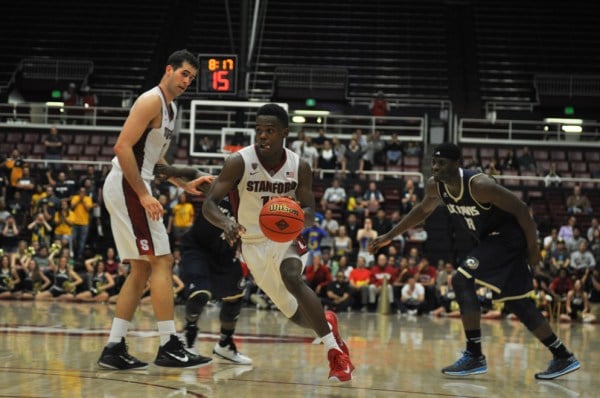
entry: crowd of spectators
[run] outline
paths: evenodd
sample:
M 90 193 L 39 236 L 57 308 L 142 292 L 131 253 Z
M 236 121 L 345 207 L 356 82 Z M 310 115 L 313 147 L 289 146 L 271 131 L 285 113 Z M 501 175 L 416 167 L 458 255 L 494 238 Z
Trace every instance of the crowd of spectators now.
M 385 144 L 377 133 L 366 136 L 357 128 L 347 146 L 332 138 L 323 130 L 313 139 L 301 133 L 289 146 L 310 162 L 316 170 L 324 168 L 339 171 L 329 175 L 327 187 L 318 199 L 318 212 L 313 225 L 302 232 L 310 253 L 305 274 L 307 284 L 315 289 L 325 306 L 335 311 L 376 311 L 385 286 L 391 307 L 400 313 L 446 315 L 458 314 L 450 279 L 457 266 L 452 261 L 439 261 L 432 265 L 420 243 L 427 239 L 426 230 L 419 228 L 395 239 L 390 246 L 372 256 L 367 249 L 370 240 L 389 231 L 421 198 L 420 189 L 411 178 L 394 180 L 400 189 L 400 196 L 391 204 L 383 193 L 381 183 L 364 177 L 361 172 L 373 166 L 395 163 L 408 154 L 419 153 L 419 147 L 400 144 L 395 136 Z M 109 167 L 89 166 L 79 172 L 64 163 L 51 161 L 60 159 L 60 134 L 53 128 L 46 138 L 48 163 L 28 164 L 16 148 L 0 162 L 0 225 L 2 253 L 2 270 L 0 278 L 0 298 L 55 299 L 85 302 L 114 302 L 128 271 L 127 264 L 121 264 L 115 250 L 107 214 L 102 202 L 102 186 Z M 540 244 L 545 264 L 534 269 L 536 284 L 539 288 L 538 301 L 562 303 L 563 318 L 591 320 L 590 303 L 600 302 L 600 279 L 597 265 L 600 259 L 600 229 L 596 217 L 583 232 L 575 216 L 581 214 L 594 214 L 589 201 L 576 185 L 565 206 L 573 215 L 565 225 L 556 227 Z M 164 221 L 176 253 L 179 239 L 192 224 L 197 206 L 192 200 L 169 184 L 156 180 L 152 191 L 165 208 Z M 268 298 L 259 291 L 247 273 L 250 290 L 246 296 L 249 303 L 267 309 Z M 502 308 L 492 305 L 488 292 L 482 289 L 480 295 L 484 310 L 492 316 L 502 313 Z M 512 153 L 498 166 L 490 164 L 487 169 L 502 168 L 512 164 L 526 164 L 525 159 Z

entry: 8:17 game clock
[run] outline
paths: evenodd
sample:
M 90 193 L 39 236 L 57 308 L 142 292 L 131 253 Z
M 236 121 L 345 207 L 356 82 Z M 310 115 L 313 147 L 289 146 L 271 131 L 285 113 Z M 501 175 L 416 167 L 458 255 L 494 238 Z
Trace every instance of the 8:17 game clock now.
M 198 92 L 210 94 L 237 94 L 237 55 L 231 54 L 200 54 L 198 57 L 200 66 L 198 84 Z

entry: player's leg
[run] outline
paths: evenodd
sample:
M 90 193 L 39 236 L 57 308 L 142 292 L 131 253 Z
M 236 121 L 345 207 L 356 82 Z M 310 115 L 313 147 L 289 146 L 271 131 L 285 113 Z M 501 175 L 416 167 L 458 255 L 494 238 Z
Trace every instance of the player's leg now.
M 238 364 L 248 365 L 252 365 L 252 359 L 245 355 L 239 353 L 235 344 L 233 337 L 238 318 L 240 314 L 243 301 L 240 292 L 240 296 L 232 298 L 223 298 L 219 317 L 221 324 L 220 336 L 219 340 L 215 345 L 212 352 L 222 358 L 223 358 Z
M 481 374 L 487 372 L 487 366 L 485 357 L 482 353 L 481 342 L 481 310 L 479 301 L 476 294 L 475 279 L 464 274 L 459 267 L 459 270 L 452 279 L 452 283 L 460 309 L 461 319 L 466 337 L 466 347 L 462 357 L 453 364 L 442 369 L 442 373 L 453 376 L 464 376 L 476 374 Z
M 507 301 L 506 306 L 508 310 L 515 314 L 518 318 L 534 335 L 538 339 L 549 349 L 553 356 L 546 371 L 534 374 L 537 379 L 553 379 L 576 370 L 580 368 L 580 364 L 572 352 L 570 352 L 567 348 L 552 330 L 548 322 L 536 307 L 534 301 L 528 298 L 522 298 L 522 299 Z
M 117 300 L 115 311 L 108 342 L 101 355 L 98 364 L 103 367 L 111 369 L 144 369 L 149 365 L 128 354 L 125 342 L 125 337 L 147 281 L 151 273 L 150 263 L 140 260 L 130 260 L 131 272 L 123 285 Z
M 347 346 L 339 334 L 336 314 L 331 311 L 324 312 L 320 301 L 316 294 L 304 281 L 302 277 L 303 264 L 299 258 L 295 257 L 285 258 L 281 264 L 280 271 L 283 282 L 288 291 L 293 295 L 298 304 L 298 309 L 290 319 L 300 325 L 314 330 L 325 346 L 330 364 L 329 380 L 348 381 L 352 379 L 352 373 L 354 366 L 351 362 L 347 350 Z M 345 353 L 340 346 L 346 348 Z

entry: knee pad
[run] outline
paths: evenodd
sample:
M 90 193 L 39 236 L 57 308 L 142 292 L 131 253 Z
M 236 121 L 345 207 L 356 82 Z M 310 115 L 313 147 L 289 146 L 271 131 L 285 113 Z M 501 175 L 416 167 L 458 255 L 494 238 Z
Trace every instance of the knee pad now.
M 238 318 L 241 311 L 242 304 L 242 300 L 240 299 L 233 301 L 223 301 L 220 312 L 220 321 L 228 323 L 236 322 Z
M 186 317 L 188 321 L 197 321 L 203 309 L 211 298 L 209 291 L 196 291 L 191 293 L 186 303 Z
M 480 312 L 480 304 L 476 292 L 475 283 L 473 278 L 468 278 L 460 272 L 456 272 L 452 279 L 452 285 L 456 296 L 456 300 L 460 307 L 461 313 Z
M 520 321 L 526 326 L 528 330 L 533 331 L 547 321 L 536 307 L 534 301 L 529 298 L 524 298 L 522 299 L 506 301 L 505 304 L 506 309 L 517 316 Z

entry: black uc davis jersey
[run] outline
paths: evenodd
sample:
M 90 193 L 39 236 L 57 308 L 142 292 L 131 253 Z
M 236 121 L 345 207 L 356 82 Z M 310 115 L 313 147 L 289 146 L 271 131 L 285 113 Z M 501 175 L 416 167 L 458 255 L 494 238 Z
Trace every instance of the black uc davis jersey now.
M 192 227 L 182 236 L 181 241 L 182 250 L 188 247 L 202 250 L 223 258 L 231 258 L 235 256 L 236 249 L 228 244 L 223 238 L 223 231 L 206 220 L 200 209 L 197 215 Z M 227 196 L 219 204 L 220 209 L 227 217 L 234 217 L 230 200 Z
M 481 173 L 474 170 L 469 170 L 459 169 L 462 179 L 460 192 L 456 197 L 451 194 L 444 183 L 438 182 L 438 189 L 440 196 L 451 216 L 472 236 L 479 241 L 492 234 L 514 233 L 521 230 L 515 217 L 511 214 L 490 204 L 479 203 L 472 196 L 470 188 L 470 184 L 473 178 Z

